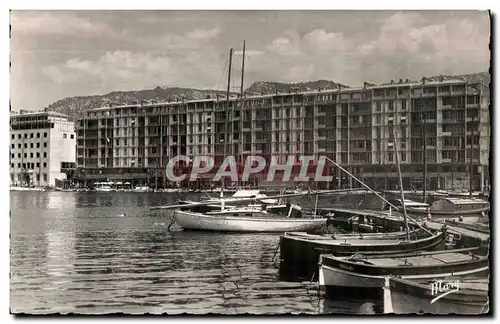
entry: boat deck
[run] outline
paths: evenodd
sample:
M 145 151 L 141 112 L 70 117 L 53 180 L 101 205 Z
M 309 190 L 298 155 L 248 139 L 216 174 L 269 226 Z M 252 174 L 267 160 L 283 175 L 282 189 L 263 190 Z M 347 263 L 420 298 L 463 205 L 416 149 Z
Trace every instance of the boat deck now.
M 362 216 L 366 217 L 367 216 L 375 218 L 384 219 L 390 220 L 398 222 L 404 222 L 403 214 L 394 210 L 390 216 L 388 211 L 380 210 L 381 211 L 366 209 L 358 209 L 340 208 L 332 207 L 330 208 L 325 208 L 321 210 L 323 211 L 336 213 L 343 214 L 350 214 L 356 216 Z
M 457 253 L 442 253 L 444 254 L 409 257 L 393 258 L 368 258 L 364 260 L 376 266 L 383 267 L 389 267 L 412 266 L 421 266 L 442 265 L 472 260 L 471 256 L 467 254 Z
M 315 244 L 316 243 L 327 245 L 350 246 L 365 246 L 368 244 L 372 246 L 381 245 L 385 245 L 398 244 L 402 242 L 401 240 L 393 239 L 378 239 L 380 240 L 370 238 L 364 239 L 352 238 L 345 238 L 341 237 L 335 240 L 330 239 L 318 240 L 314 240 Z
M 448 232 L 455 234 L 465 235 L 466 236 L 470 237 L 475 238 L 484 242 L 488 240 L 490 237 L 490 235 L 486 233 L 482 233 L 477 231 L 472 230 L 458 227 L 447 224 Z M 440 230 L 443 226 L 444 225 L 443 223 L 427 221 L 426 224 L 429 228 L 436 230 Z

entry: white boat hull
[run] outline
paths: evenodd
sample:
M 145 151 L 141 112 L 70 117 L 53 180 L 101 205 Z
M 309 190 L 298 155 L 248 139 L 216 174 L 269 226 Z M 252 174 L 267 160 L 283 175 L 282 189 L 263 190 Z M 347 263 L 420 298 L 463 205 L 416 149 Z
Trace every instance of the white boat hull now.
M 10 191 L 36 191 L 40 192 L 45 191 L 47 190 L 45 188 L 35 187 L 10 187 Z
M 359 289 L 360 288 L 383 288 L 385 284 L 385 276 L 373 276 L 362 274 L 352 272 L 323 265 L 320 265 L 319 270 L 319 278 L 322 279 L 319 283 L 322 288 L 330 286 L 353 288 Z M 404 279 L 425 279 L 434 280 L 440 278 L 446 278 L 456 276 L 456 277 L 463 276 L 472 276 L 483 271 L 487 271 L 489 267 L 487 267 L 472 270 L 452 273 L 428 274 L 430 275 L 420 274 L 401 276 Z
M 358 274 L 353 273 L 330 267 L 321 265 L 319 269 L 319 275 L 320 281 L 319 283 L 321 287 L 330 286 L 342 287 L 355 288 L 376 288 L 384 286 L 384 277 L 369 276 Z
M 300 219 L 273 217 L 255 217 L 233 216 L 214 216 L 183 211 L 176 211 L 174 215 L 176 223 L 185 230 L 198 230 L 228 232 L 261 232 L 278 233 L 292 231 L 309 231 L 319 229 L 326 225 L 326 219 Z

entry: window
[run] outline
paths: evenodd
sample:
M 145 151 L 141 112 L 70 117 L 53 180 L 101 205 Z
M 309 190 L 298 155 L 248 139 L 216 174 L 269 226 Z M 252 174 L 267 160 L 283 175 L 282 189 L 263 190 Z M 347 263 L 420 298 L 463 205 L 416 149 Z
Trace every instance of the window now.
M 36 137 L 39 138 L 40 138 L 40 133 L 36 133 Z
M 24 143 L 24 148 L 28 148 L 28 144 L 26 143 Z
M 44 144 L 43 147 L 46 148 L 47 147 L 47 143 L 46 142 L 42 143 Z
M 15 135 L 13 133 L 11 136 L 11 139 L 15 139 Z
M 30 153 L 30 158 L 33 158 L 34 156 L 33 152 Z
M 37 169 L 38 168 L 40 168 L 40 164 L 38 161 L 36 164 Z
M 43 174 L 43 181 L 45 181 L 46 183 L 47 179 L 47 174 Z
M 46 138 L 47 136 L 47 132 L 44 132 L 43 137 Z
M 26 132 L 24 135 L 25 140 L 27 137 L 28 139 L 28 134 Z
M 388 154 L 388 160 L 389 162 L 393 162 L 393 154 L 394 153 L 390 152 Z
M 18 148 L 21 148 L 21 143 L 18 143 Z
M 63 135 L 64 140 L 65 139 L 67 138 L 67 134 L 65 132 Z
M 40 157 L 40 153 L 38 151 L 36 154 L 37 159 L 38 158 Z
M 47 156 L 47 152 L 43 152 L 43 157 L 46 158 Z
M 11 163 L 11 168 L 14 168 L 14 163 Z
M 43 168 L 46 168 L 47 167 L 47 163 L 45 162 L 43 162 Z
M 15 144 L 11 144 L 11 148 L 14 149 L 15 148 Z
M 30 136 L 30 138 L 34 138 L 34 133 L 31 133 Z
M 11 158 L 15 158 L 15 154 L 13 152 L 11 155 Z
M 19 168 L 21 168 L 21 163 L 18 163 L 17 166 Z
M 38 141 L 36 144 L 37 149 L 38 148 L 40 148 L 40 144 Z
M 21 153 L 18 153 L 18 158 L 21 158 Z
M 24 158 L 27 158 L 27 153 L 24 153 Z
M 70 137 L 70 139 L 74 139 L 74 134 L 71 134 Z
M 18 139 L 21 139 L 21 134 L 18 134 Z
M 392 111 L 394 110 L 394 101 L 389 101 L 389 110 Z
M 30 148 L 34 148 L 34 143 L 30 143 Z
M 402 100 L 401 103 L 401 108 L 402 110 L 406 110 L 407 108 L 407 102 L 406 100 Z

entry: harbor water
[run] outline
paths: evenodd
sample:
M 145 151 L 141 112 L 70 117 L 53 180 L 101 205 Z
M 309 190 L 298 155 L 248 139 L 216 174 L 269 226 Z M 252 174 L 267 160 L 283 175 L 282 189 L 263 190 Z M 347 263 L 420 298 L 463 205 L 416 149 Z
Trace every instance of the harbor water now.
M 278 234 L 234 234 L 185 232 L 175 225 L 167 232 L 171 219 L 168 213 L 149 213 L 149 206 L 174 203 L 179 198 L 177 194 L 161 193 L 131 193 L 55 192 L 11 192 L 11 204 L 10 305 L 12 313 L 73 313 L 96 314 L 108 313 L 203 314 L 326 314 L 330 313 L 363 314 L 381 311 L 381 301 L 339 297 L 334 300 L 325 299 L 318 291 L 317 283 L 303 282 L 280 282 L 278 277 L 279 253 L 275 255 L 279 241 Z M 333 201 L 354 204 L 360 201 L 359 197 L 345 196 L 340 198 L 322 198 L 320 205 Z M 196 200 L 201 198 L 198 193 L 183 197 Z

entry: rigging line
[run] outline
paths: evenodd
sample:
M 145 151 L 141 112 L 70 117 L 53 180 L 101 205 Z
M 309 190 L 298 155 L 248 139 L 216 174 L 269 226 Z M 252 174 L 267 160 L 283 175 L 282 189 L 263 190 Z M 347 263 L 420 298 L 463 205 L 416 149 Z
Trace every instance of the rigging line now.
M 223 70 L 221 73 L 221 75 L 219 85 L 217 89 L 217 91 L 222 91 L 221 89 L 221 85 L 225 74 L 225 70 L 228 64 L 228 60 L 226 60 L 225 63 Z

